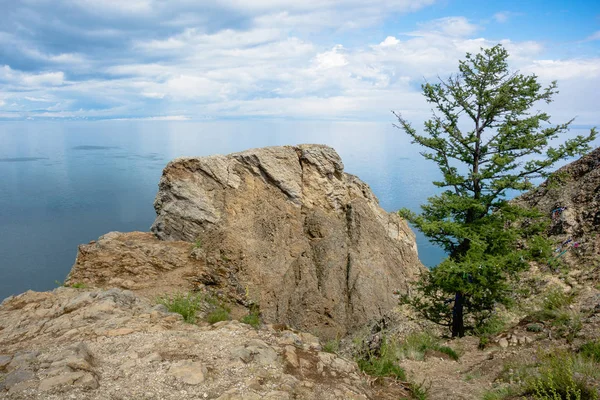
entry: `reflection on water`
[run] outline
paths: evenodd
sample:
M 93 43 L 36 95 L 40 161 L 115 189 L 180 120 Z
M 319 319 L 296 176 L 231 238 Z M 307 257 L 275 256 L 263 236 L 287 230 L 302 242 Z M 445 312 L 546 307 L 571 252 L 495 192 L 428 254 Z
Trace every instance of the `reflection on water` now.
M 89 145 L 79 145 L 81 146 L 77 146 L 73 147 L 73 150 L 107 150 L 116 149 L 119 147 L 111 146 L 107 146 Z
M 202 156 L 235 152 L 257 147 L 306 143 L 322 143 L 334 147 L 343 159 L 346 171 L 356 175 L 369 184 L 385 209 L 391 211 L 404 207 L 416 210 L 435 190 L 431 182 L 438 178 L 435 165 L 422 159 L 415 147 L 397 130 L 385 123 L 229 121 L 200 123 L 182 122 L 149 122 L 115 121 L 111 122 L 34 122 L 0 123 L 0 298 L 29 289 L 46 290 L 55 286 L 54 281 L 63 281 L 74 261 L 78 244 L 88 242 L 109 231 L 148 230 L 155 216 L 152 206 L 163 167 L 171 159 L 183 156 Z M 435 265 L 443 253 L 418 235 L 419 252 L 425 265 Z
M 15 157 L 11 158 L 0 158 L 0 162 L 26 162 L 43 160 L 47 160 L 47 158 L 43 157 Z

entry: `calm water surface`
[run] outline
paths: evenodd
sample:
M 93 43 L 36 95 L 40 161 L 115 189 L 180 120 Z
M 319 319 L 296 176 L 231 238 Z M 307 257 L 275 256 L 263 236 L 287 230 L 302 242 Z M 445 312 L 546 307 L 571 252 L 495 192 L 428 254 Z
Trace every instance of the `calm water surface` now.
M 439 177 L 435 165 L 422 159 L 417 150 L 403 134 L 388 123 L 267 122 L 263 121 L 193 122 L 165 122 L 112 121 L 108 122 L 0 122 L 0 299 L 29 289 L 46 290 L 56 287 L 55 281 L 63 282 L 75 259 L 78 244 L 89 242 L 110 231 L 147 231 L 156 217 L 152 205 L 162 169 L 170 159 L 181 156 L 203 156 L 219 153 L 224 154 L 262 146 L 308 143 L 321 143 L 334 147 L 342 157 L 347 172 L 357 175 L 370 185 L 385 210 L 393 211 L 405 206 L 414 210 L 436 191 L 431 182 Z M 418 234 L 419 253 L 423 263 L 432 267 L 441 260 L 443 253 Z

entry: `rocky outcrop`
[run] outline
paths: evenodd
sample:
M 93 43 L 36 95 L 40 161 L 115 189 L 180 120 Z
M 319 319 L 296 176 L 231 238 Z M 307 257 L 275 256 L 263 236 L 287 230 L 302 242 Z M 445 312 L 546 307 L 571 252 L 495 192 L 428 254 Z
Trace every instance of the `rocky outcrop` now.
M 549 235 L 557 241 L 557 255 L 567 250 L 561 258 L 572 266 L 583 266 L 591 262 L 596 263 L 600 254 L 600 147 L 587 155 L 557 170 L 549 179 L 534 190 L 523 195 L 516 200 L 521 204 L 535 207 L 549 216 L 552 220 Z M 562 247 L 559 243 L 565 243 Z
M 82 286 L 115 287 L 132 290 L 152 298 L 159 294 L 190 290 L 194 288 L 193 281 L 204 274 L 204 262 L 189 256 L 194 245 L 181 241 L 164 242 L 159 240 L 150 232 L 133 232 L 127 233 L 111 232 L 86 245 L 79 245 L 76 262 L 64 283 L 68 286 Z
M 167 241 L 185 241 L 195 243 L 194 258 L 204 262 L 206 270 L 199 281 L 206 286 L 227 287 L 241 300 L 258 304 L 266 320 L 283 323 L 327 337 L 344 334 L 383 314 L 398 303 L 393 291 L 406 292 L 410 282 L 422 267 L 418 259 L 414 234 L 399 216 L 384 211 L 367 185 L 354 176 L 343 172 L 343 162 L 332 148 L 318 145 L 302 145 L 258 149 L 222 156 L 177 159 L 169 163 L 163 172 L 155 205 L 157 217 L 151 229 L 159 239 Z
M 333 354 L 323 352 L 318 339 L 312 335 L 270 326 L 258 330 L 236 321 L 225 321 L 212 325 L 205 323 L 195 325 L 183 323 L 180 315 L 169 313 L 164 306 L 155 306 L 131 292 L 117 289 L 91 290 L 60 288 L 49 293 L 28 292 L 9 298 L 0 305 L 0 398 L 13 400 L 30 399 L 193 399 L 275 399 L 394 399 L 406 397 L 407 392 L 400 384 L 382 385 L 372 388 L 353 362 Z

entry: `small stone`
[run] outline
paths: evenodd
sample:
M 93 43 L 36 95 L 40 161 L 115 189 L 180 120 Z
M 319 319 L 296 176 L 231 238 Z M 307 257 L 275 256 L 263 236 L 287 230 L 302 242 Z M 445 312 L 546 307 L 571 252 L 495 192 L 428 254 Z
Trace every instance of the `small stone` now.
M 284 391 L 273 391 L 268 393 L 267 393 L 264 398 L 266 400 L 287 400 L 291 399 L 291 398 L 289 393 Z
M 9 393 L 13 393 L 20 392 L 26 390 L 35 388 L 37 386 L 37 382 L 34 380 L 29 380 L 21 382 L 20 382 L 14 385 L 10 388 Z
M 299 368 L 299 363 L 297 355 L 295 349 L 295 347 L 289 345 L 285 347 L 285 358 L 287 362 L 295 368 Z
M 350 363 L 340 358 L 335 358 L 331 365 L 331 367 L 341 372 L 348 373 L 352 372 L 354 370 L 354 366 Z
M 53 389 L 65 386 L 70 386 L 74 384 L 77 380 L 83 377 L 86 374 L 82 372 L 72 372 L 44 379 L 40 383 L 38 389 L 43 392 L 52 390 Z
M 121 370 L 127 372 L 132 369 L 137 365 L 137 360 L 133 359 L 131 359 L 126 361 L 118 368 Z
M 33 363 L 36 362 L 39 351 L 24 351 L 16 354 L 14 356 L 10 362 L 6 367 L 6 370 L 10 371 L 20 369 L 31 369 Z
M 192 385 L 197 385 L 204 382 L 207 372 L 207 368 L 200 363 L 188 360 L 184 360 L 177 363 L 171 366 L 168 373 L 184 383 Z
M 75 386 L 80 387 L 86 389 L 95 389 L 99 387 L 99 384 L 97 380 L 92 374 L 88 373 L 86 373 L 86 374 L 75 382 Z
M 132 330 L 134 329 L 126 328 L 119 328 L 121 329 L 110 330 L 106 332 L 106 336 L 111 337 L 128 335 L 136 331 Z
M 11 356 L 7 355 L 0 355 L 0 371 L 3 371 L 8 365 L 11 362 L 12 358 Z
M 498 341 L 498 345 L 502 348 L 507 348 L 509 345 L 509 343 L 507 339 L 506 338 L 502 338 Z
M 13 371 L 6 375 L 2 381 L 0 381 L 0 391 L 2 387 L 9 389 L 14 386 L 23 382 L 28 381 L 34 378 L 34 373 L 28 370 L 24 370 L 18 369 Z
M 252 352 L 248 349 L 242 346 L 234 348 L 230 351 L 230 355 L 232 359 L 241 359 L 244 363 L 248 363 L 252 361 L 253 357 Z
M 154 352 L 150 354 L 142 359 L 142 361 L 147 363 L 158 362 L 163 361 L 163 357 L 158 353 L 156 352 Z

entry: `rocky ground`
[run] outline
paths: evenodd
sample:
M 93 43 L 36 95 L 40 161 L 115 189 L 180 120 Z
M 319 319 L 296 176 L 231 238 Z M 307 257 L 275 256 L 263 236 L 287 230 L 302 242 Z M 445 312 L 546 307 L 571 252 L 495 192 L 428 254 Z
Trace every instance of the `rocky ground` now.
M 163 305 L 155 305 L 131 292 L 118 289 L 98 290 L 59 288 L 51 292 L 28 292 L 5 301 L 0 308 L 0 393 L 7 399 L 251 399 L 396 399 L 408 394 L 402 384 L 379 385 L 372 387 L 353 361 L 323 351 L 319 339 L 312 335 L 294 331 L 282 326 L 267 325 L 260 329 L 235 321 L 224 321 L 212 325 L 183 323 L 181 315 L 168 312 Z

